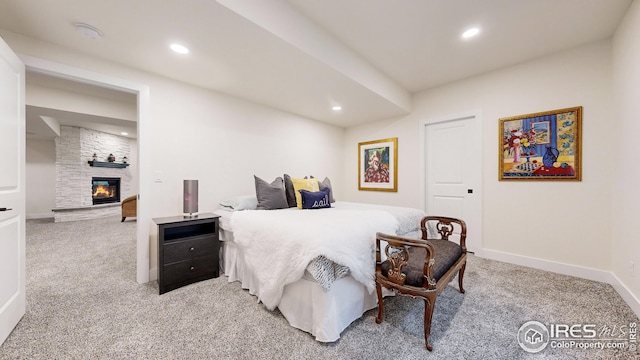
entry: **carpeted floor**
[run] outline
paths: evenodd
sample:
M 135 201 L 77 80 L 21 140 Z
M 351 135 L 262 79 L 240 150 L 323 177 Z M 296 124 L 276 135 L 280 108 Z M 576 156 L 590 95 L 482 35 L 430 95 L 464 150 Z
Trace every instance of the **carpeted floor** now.
M 46 220 L 27 221 L 27 311 L 24 317 L 0 349 L 0 359 L 422 359 L 426 358 L 441 359 L 631 359 L 640 357 L 640 352 L 610 349 L 564 349 L 548 347 L 536 355 L 525 352 L 517 342 L 518 328 L 527 321 L 536 320 L 546 324 L 595 324 L 599 331 L 605 326 L 616 329 L 607 338 L 616 336 L 632 322 L 640 323 L 639 319 L 609 285 L 470 256 L 465 275 L 466 294 L 458 293 L 456 280 L 437 298 L 431 334 L 434 352 L 427 352 L 423 340 L 423 301 L 404 297 L 386 298 L 385 303 L 385 318 L 382 324 L 375 324 L 376 309 L 371 310 L 344 331 L 339 341 L 327 344 L 317 342 L 309 334 L 290 327 L 279 311 L 269 312 L 236 283 L 228 283 L 225 276 L 184 287 L 159 296 L 156 282 L 140 285 L 135 282 L 135 221 L 120 222 L 119 216 L 97 221 L 56 223 Z

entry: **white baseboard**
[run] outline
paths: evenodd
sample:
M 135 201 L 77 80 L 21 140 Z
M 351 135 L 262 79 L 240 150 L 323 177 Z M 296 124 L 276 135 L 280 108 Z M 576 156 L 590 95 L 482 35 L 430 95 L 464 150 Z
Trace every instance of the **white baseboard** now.
M 611 276 L 615 279 L 614 283 L 610 283 L 619 294 L 624 300 L 628 304 L 638 317 L 640 317 L 640 299 L 634 295 L 622 281 L 614 274 Z
M 636 314 L 640 318 L 640 301 L 620 280 L 615 274 L 609 271 L 600 270 L 535 258 L 519 255 L 492 250 L 483 249 L 482 251 L 476 253 L 476 256 L 493 260 L 500 261 L 552 272 L 610 284 Z
M 26 215 L 26 219 L 39 219 L 54 218 L 54 214 L 53 212 L 49 212 L 47 213 L 32 214 L 28 214 Z

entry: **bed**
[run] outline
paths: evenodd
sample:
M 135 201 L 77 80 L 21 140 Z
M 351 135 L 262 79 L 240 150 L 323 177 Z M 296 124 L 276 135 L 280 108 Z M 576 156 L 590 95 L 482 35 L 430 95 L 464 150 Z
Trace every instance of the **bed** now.
M 221 270 L 228 278 L 229 282 L 237 281 L 270 310 L 278 308 L 290 325 L 309 333 L 319 342 L 333 342 L 339 339 L 342 331 L 367 311 L 377 306 L 374 277 L 374 249 L 375 233 L 379 231 L 409 237 L 420 237 L 419 224 L 425 213 L 418 209 L 338 201 L 331 203 L 331 208 L 301 211 L 295 208 L 268 210 L 230 211 L 227 207 L 214 211 L 220 216 Z

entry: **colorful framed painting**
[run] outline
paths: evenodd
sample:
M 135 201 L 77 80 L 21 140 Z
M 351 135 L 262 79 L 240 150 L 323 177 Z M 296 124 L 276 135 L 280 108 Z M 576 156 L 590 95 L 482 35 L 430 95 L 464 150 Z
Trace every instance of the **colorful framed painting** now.
M 581 181 L 581 146 L 582 106 L 523 115 L 499 119 L 499 180 L 558 180 Z
M 359 190 L 386 191 L 393 192 L 397 192 L 397 138 L 390 138 L 372 141 L 358 143 L 358 172 Z

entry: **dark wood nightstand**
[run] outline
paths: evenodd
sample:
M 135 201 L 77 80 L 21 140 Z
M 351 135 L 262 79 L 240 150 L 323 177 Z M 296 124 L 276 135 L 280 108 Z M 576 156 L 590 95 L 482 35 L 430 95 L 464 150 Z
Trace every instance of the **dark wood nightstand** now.
M 158 226 L 158 275 L 159 295 L 192 283 L 217 277 L 219 276 L 219 239 L 218 216 L 210 213 L 204 213 L 192 218 L 181 216 L 166 217 L 153 219 Z

